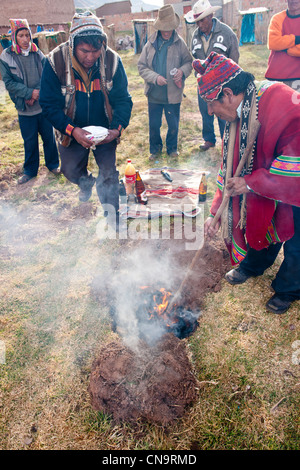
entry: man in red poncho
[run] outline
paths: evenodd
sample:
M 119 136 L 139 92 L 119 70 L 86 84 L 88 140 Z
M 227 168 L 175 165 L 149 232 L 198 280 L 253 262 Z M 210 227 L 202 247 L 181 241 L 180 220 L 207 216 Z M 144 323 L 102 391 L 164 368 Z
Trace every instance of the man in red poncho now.
M 234 62 L 224 56 L 212 52 L 203 64 L 197 60 L 192 63 L 196 72 L 200 96 L 207 101 L 209 112 L 227 121 L 223 141 L 223 159 L 217 181 L 218 187 L 211 206 L 210 215 L 205 224 L 205 234 L 212 237 L 220 227 L 233 265 L 239 265 L 224 276 L 232 285 L 244 283 L 248 278 L 262 275 L 274 262 L 282 245 L 284 250 L 284 259 L 272 284 L 275 293 L 266 304 L 267 309 L 278 314 L 285 313 L 294 300 L 300 299 L 300 95 L 285 84 L 265 81 L 255 87 L 253 75 L 244 71 Z M 239 177 L 233 176 L 245 149 L 251 129 L 257 118 L 261 125 L 256 141 L 245 167 Z M 225 187 L 231 196 L 219 222 L 213 227 L 211 223 L 222 201 Z

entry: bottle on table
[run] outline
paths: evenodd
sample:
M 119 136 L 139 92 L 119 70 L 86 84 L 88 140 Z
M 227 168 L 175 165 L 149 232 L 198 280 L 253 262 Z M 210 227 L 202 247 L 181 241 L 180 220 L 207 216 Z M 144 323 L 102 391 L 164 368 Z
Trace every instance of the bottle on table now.
M 137 203 L 146 205 L 148 201 L 148 199 L 146 193 L 146 189 L 143 181 L 140 175 L 139 171 L 136 171 L 136 180 L 135 185 L 136 195 L 136 199 Z
M 200 202 L 204 202 L 206 201 L 207 193 L 207 187 L 206 174 L 204 173 L 202 173 L 202 175 L 199 187 L 199 194 L 198 201 Z

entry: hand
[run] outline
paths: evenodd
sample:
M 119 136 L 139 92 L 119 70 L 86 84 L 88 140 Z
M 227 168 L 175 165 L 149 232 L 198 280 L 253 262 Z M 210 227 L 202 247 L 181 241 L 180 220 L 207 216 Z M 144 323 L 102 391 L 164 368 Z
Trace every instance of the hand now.
M 72 137 L 81 145 L 85 148 L 88 149 L 93 145 L 93 142 L 89 139 L 86 136 L 92 134 L 88 132 L 79 127 L 75 127 L 72 132 Z
M 160 75 L 159 75 L 156 81 L 156 84 L 160 86 L 168 85 L 167 84 L 167 79 L 164 77 Z
M 100 145 L 103 144 L 108 143 L 118 138 L 120 133 L 119 132 L 117 129 L 109 129 L 108 131 L 108 135 L 106 136 L 104 140 L 103 140 L 98 144 L 96 145 Z
M 31 99 L 35 100 L 36 102 L 39 98 L 40 91 L 38 89 L 34 89 L 32 93 Z
M 183 76 L 183 71 L 181 69 L 177 69 L 177 71 L 175 75 L 173 76 L 173 80 L 174 80 L 176 84 L 177 81 L 177 83 L 181 81 Z
M 35 101 L 32 97 L 30 100 L 25 100 L 25 103 L 29 106 L 33 106 L 33 105 Z
M 212 227 L 211 225 L 214 219 L 212 218 L 214 217 L 208 217 L 205 222 L 204 227 L 204 236 L 210 238 L 214 237 L 218 231 L 220 227 L 221 222 L 219 218 L 218 222 L 217 222 L 215 227 Z
M 229 179 L 226 186 L 226 190 L 227 190 L 230 196 L 235 196 L 247 193 L 249 192 L 245 179 L 242 177 L 234 177 Z

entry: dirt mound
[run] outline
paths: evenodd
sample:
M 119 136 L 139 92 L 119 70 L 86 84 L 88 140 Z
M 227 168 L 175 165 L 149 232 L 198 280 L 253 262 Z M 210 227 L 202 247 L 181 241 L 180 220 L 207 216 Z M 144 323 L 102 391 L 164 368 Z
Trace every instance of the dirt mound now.
M 163 425 L 167 425 L 184 414 L 186 408 L 194 402 L 197 396 L 196 387 L 196 380 L 192 372 L 189 360 L 186 351 L 184 342 L 170 334 L 166 334 L 153 348 L 141 343 L 140 353 L 134 352 L 120 342 L 113 342 L 105 346 L 100 350 L 98 358 L 93 363 L 91 372 L 89 390 L 92 405 L 94 409 L 109 414 L 117 421 L 135 422 L 139 419 L 148 421 Z

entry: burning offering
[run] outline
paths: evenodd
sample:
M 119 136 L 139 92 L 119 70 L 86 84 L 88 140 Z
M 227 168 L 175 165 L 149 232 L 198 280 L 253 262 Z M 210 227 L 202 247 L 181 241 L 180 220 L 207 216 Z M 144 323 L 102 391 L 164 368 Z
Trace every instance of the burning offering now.
M 190 336 L 196 329 L 198 325 L 198 319 L 200 316 L 200 311 L 194 311 L 187 309 L 182 306 L 175 306 L 173 310 L 169 313 L 167 312 L 167 308 L 172 297 L 172 293 L 163 288 L 158 290 L 153 293 L 149 287 L 145 286 L 141 288 L 143 291 L 143 302 L 138 310 L 137 315 L 141 327 L 140 329 L 144 338 L 148 341 L 147 334 L 147 330 L 149 330 L 149 326 L 145 325 L 145 318 L 152 325 L 156 325 L 157 327 L 173 334 L 180 339 Z

